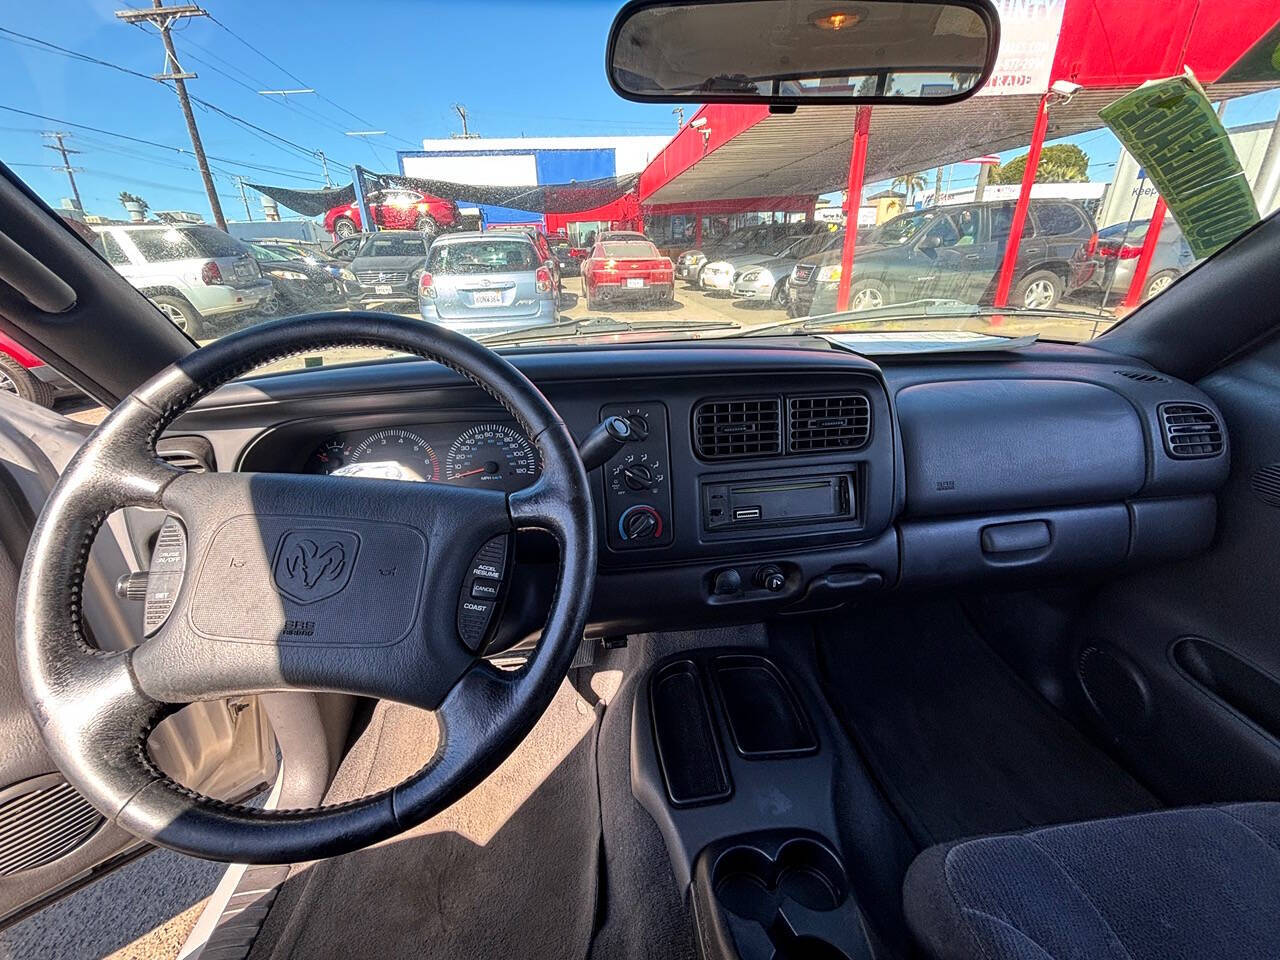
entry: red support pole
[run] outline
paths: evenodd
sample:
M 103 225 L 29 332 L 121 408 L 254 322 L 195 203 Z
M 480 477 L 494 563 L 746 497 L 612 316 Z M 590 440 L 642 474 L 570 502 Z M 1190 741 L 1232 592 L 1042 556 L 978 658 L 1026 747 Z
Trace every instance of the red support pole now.
M 1129 308 L 1138 306 L 1144 300 L 1142 296 L 1150 266 L 1156 250 L 1167 209 L 1163 196 L 1158 194 L 1140 255 L 1135 265 L 1134 273 L 1122 306 Z
M 1048 125 L 1049 94 L 1045 94 L 1041 99 L 1032 133 L 1028 156 L 1020 191 L 1015 207 L 995 293 L 994 307 L 1006 307 L 1013 280 L 1018 252 L 1023 234 L 1030 197 Z M 997 326 L 1001 318 L 992 317 L 992 324 Z
M 847 311 L 849 307 L 852 272 L 856 243 L 858 214 L 862 199 L 871 113 L 871 107 L 861 106 L 856 109 L 853 142 L 846 194 L 846 224 L 842 247 L 841 270 L 837 291 L 836 311 Z

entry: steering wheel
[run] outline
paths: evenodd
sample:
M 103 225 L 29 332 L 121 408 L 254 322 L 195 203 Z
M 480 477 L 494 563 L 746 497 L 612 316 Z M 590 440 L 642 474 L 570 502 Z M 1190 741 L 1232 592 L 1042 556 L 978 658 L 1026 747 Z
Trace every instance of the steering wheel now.
M 572 436 L 544 395 L 507 361 L 474 341 L 427 322 L 353 311 L 315 315 L 251 327 L 195 351 L 162 371 L 124 400 L 86 440 L 53 490 L 34 529 L 18 589 L 17 642 L 21 687 L 52 757 L 65 776 L 102 814 L 142 839 L 202 858 L 249 863 L 297 862 L 345 853 L 407 830 L 456 801 L 494 769 L 527 734 L 565 677 L 583 632 L 594 585 L 596 540 L 586 476 Z M 517 493 L 367 478 L 257 473 L 190 473 L 160 461 L 154 443 L 165 426 L 207 392 L 255 367 L 300 352 L 354 344 L 400 350 L 447 365 L 491 394 L 509 411 L 536 446 L 543 466 L 538 481 Z M 438 712 L 439 748 L 422 769 L 392 789 L 338 806 L 280 811 L 223 803 L 168 779 L 147 756 L 146 737 L 159 721 L 188 702 L 283 690 L 328 691 L 388 699 Z M 81 602 L 87 558 L 95 535 L 109 513 L 128 506 L 159 508 L 178 518 L 186 539 L 185 573 L 167 618 L 136 647 L 109 653 L 87 642 Z M 560 562 L 554 599 L 535 650 L 519 670 L 503 671 L 476 656 L 460 638 L 458 599 L 479 552 L 494 540 L 522 528 L 544 529 L 558 540 Z

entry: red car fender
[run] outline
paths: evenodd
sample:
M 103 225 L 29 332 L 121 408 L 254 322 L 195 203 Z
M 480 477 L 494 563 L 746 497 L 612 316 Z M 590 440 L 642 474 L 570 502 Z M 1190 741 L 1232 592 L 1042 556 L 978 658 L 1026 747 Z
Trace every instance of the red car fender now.
M 30 369 L 44 365 L 43 361 L 6 335 L 0 332 L 0 351 L 10 356 L 26 369 Z

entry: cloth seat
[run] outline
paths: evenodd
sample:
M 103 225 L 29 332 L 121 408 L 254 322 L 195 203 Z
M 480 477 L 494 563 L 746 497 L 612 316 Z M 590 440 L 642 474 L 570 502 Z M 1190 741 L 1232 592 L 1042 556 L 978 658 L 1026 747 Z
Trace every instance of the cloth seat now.
M 937 960 L 1245 960 L 1280 957 L 1280 803 L 1265 802 L 1169 810 L 944 843 L 924 850 L 913 862 L 904 880 L 904 909 L 910 929 L 928 956 Z

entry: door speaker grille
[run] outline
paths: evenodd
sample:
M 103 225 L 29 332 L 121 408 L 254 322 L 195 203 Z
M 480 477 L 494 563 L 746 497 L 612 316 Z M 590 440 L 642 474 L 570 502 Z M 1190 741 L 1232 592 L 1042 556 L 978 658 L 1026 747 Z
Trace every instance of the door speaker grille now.
M 8 876 L 47 864 L 69 853 L 90 837 L 104 823 L 104 818 L 69 784 L 56 775 L 35 778 L 0 794 L 0 863 L 0 876 Z

